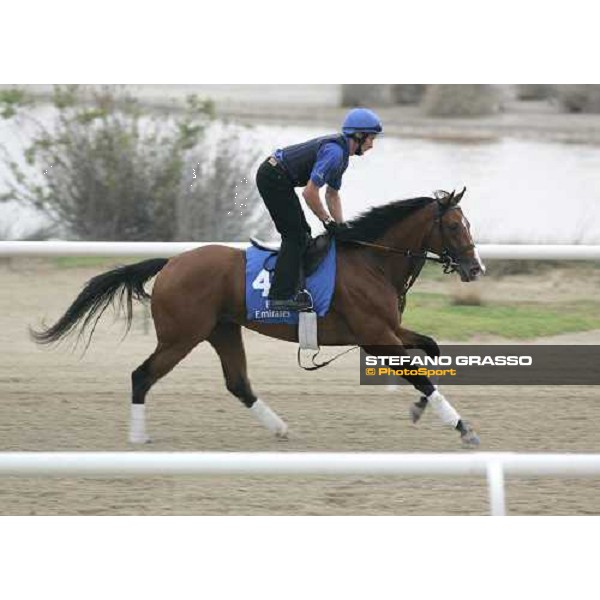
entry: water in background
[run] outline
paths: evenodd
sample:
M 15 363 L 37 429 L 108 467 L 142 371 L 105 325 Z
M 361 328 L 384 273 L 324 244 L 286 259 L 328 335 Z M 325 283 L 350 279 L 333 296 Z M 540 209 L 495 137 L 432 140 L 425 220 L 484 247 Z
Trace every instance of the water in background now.
M 577 243 L 600 244 L 600 151 L 596 146 L 506 139 L 493 142 L 466 143 L 390 138 L 383 136 L 376 143 L 375 148 L 363 157 L 352 157 L 341 190 L 345 218 L 349 219 L 372 206 L 403 198 L 427 195 L 438 189 L 459 189 L 466 184 L 467 190 L 462 206 L 480 243 Z M 262 125 L 242 130 L 249 147 L 258 148 L 264 157 L 279 147 L 330 132 L 315 128 Z M 42 220 L 32 211 L 9 204 L 0 205 L 0 223 L 16 237 L 40 224 Z M 0 122 L 0 143 L 14 153 L 26 136 L 26 132 L 13 130 Z M 309 222 L 317 226 L 317 219 L 306 209 Z M 248 181 L 253 182 L 255 173 L 248 173 Z M 218 139 L 218 125 L 212 134 Z M 0 167 L 0 188 L 4 172 Z M 42 110 L 42 118 L 51 114 Z
M 566 144 L 508 139 L 493 142 L 461 143 L 411 139 L 383 138 L 376 141 L 374 149 L 362 157 L 352 157 L 344 178 L 341 192 L 345 219 L 351 218 L 372 206 L 398 199 L 427 195 L 438 189 L 450 190 L 468 188 L 461 204 L 480 243 L 577 243 L 600 244 L 600 149 L 590 145 Z M 311 136 L 324 134 L 319 130 L 295 127 L 256 127 L 255 137 L 269 152 L 279 145 L 295 143 Z

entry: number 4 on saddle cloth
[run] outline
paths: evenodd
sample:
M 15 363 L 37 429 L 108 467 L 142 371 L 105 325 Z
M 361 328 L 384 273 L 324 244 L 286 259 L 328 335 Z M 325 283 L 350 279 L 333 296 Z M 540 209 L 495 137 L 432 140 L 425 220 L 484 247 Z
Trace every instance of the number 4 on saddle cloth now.
M 277 257 L 278 248 L 266 245 L 251 238 L 252 245 L 246 250 L 246 310 L 248 320 L 269 323 L 299 324 L 299 315 L 297 311 L 271 310 L 268 306 L 268 296 Z M 323 317 L 329 310 L 334 290 L 336 267 L 336 249 L 335 242 L 330 240 L 329 235 L 323 235 L 316 238 L 305 253 L 304 264 L 304 271 L 307 275 L 305 287 L 312 296 L 314 310 L 318 316 Z

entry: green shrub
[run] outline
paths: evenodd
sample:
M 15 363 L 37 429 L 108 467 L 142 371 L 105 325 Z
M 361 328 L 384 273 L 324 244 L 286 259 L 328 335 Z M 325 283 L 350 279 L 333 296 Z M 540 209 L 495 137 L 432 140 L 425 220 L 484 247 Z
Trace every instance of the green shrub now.
M 186 171 L 192 175 L 191 184 L 185 179 L 183 188 L 178 197 L 179 205 L 177 231 L 178 239 L 185 240 L 242 241 L 250 235 L 269 239 L 277 235 L 271 219 L 254 183 L 254 168 L 257 158 L 256 154 L 247 150 L 244 145 L 243 132 L 234 127 L 225 127 L 219 137 L 218 143 L 209 157 L 206 147 L 200 147 L 199 160 L 194 159 L 195 154 L 191 153 Z
M 557 87 L 550 84 L 519 84 L 515 86 L 516 88 L 517 98 L 521 100 L 546 100 L 552 97 L 555 93 L 554 88 Z
M 471 116 L 481 116 L 493 114 L 500 110 L 502 93 L 497 86 L 489 85 L 432 85 L 427 87 L 422 103 L 423 111 L 430 116 L 452 117 Z
M 556 86 L 556 97 L 562 110 L 566 112 L 575 113 L 600 113 L 600 85 L 590 85 L 583 84 L 579 85 L 562 85 Z
M 3 200 L 12 200 L 39 210 L 66 237 L 91 240 L 146 240 L 165 241 L 179 239 L 223 239 L 223 225 L 227 224 L 226 235 L 237 238 L 254 232 L 254 210 L 248 210 L 246 216 L 227 223 L 226 212 L 232 208 L 236 191 L 233 181 L 251 176 L 250 167 L 257 158 L 255 153 L 244 150 L 228 132 L 209 144 L 205 134 L 213 122 L 213 103 L 188 96 L 184 106 L 170 114 L 148 112 L 122 88 L 106 87 L 55 86 L 53 96 L 54 122 L 49 125 L 36 121 L 21 91 L 0 95 L 0 108 L 5 117 L 33 124 L 34 134 L 23 148 L 20 159 L 4 155 L 10 174 Z M 211 173 L 210 164 L 218 164 L 217 175 L 199 185 L 193 177 L 192 164 L 199 164 L 201 173 Z M 249 206 L 261 206 L 254 197 Z
M 395 84 L 391 86 L 392 99 L 395 104 L 404 105 L 415 105 L 421 102 L 427 86 L 423 84 Z
M 341 103 L 343 107 L 369 106 L 367 107 L 388 106 L 393 103 L 392 93 L 390 85 L 374 84 L 342 84 L 342 98 Z

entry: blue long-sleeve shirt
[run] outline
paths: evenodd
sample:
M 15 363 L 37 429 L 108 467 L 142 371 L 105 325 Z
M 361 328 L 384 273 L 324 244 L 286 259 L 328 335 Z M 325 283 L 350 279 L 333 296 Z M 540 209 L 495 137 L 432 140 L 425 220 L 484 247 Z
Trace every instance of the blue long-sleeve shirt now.
M 284 167 L 296 187 L 305 186 L 310 179 L 318 188 L 326 184 L 336 190 L 341 189 L 343 172 L 348 168 L 349 155 L 348 140 L 342 135 L 332 135 L 313 139 L 303 143 L 279 149 L 275 152 L 274 156 Z

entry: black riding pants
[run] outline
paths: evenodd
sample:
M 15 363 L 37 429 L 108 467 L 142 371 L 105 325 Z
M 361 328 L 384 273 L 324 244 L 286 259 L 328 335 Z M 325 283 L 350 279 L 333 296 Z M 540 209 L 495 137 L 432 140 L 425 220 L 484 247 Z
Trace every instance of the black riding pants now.
M 299 287 L 302 263 L 304 252 L 310 240 L 310 227 L 306 220 L 292 182 L 280 165 L 274 166 L 269 163 L 267 158 L 260 166 L 257 173 L 256 181 L 259 192 L 269 212 L 282 239 L 281 248 L 277 261 L 271 289 L 269 294 L 270 298 L 287 299 L 294 296 Z

